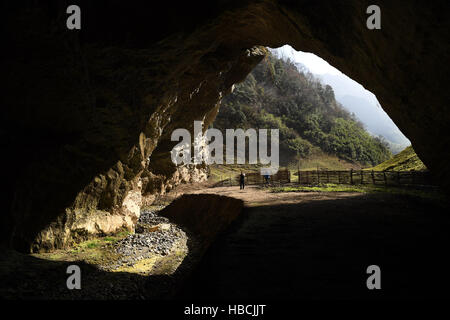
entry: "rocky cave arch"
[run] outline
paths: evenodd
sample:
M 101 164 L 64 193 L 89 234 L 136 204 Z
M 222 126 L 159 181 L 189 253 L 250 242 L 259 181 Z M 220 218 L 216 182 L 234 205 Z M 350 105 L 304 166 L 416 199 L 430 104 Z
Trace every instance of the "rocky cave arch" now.
M 147 1 L 138 1 L 130 5 L 122 1 L 75 1 L 82 9 L 82 29 L 74 32 L 65 28 L 67 1 L 49 1 L 44 5 L 34 1 L 4 4 L 2 9 L 9 14 L 4 18 L 6 47 L 3 68 L 6 81 L 2 118 L 4 122 L 2 130 L 5 209 L 2 215 L 3 242 L 25 252 L 62 247 L 91 234 L 112 232 L 119 228 L 133 228 L 142 201 L 151 201 L 153 195 L 182 181 L 202 178 L 202 168 L 173 168 L 168 158 L 170 133 L 176 127 L 190 128 L 194 119 L 213 120 L 221 98 L 231 90 L 233 84 L 242 80 L 264 56 L 264 46 L 277 47 L 288 44 L 297 50 L 311 52 L 323 58 L 376 94 L 385 111 L 412 142 L 416 152 L 444 187 L 448 188 L 450 173 L 447 164 L 450 159 L 448 128 L 450 117 L 446 107 L 450 98 L 445 84 L 449 73 L 448 23 L 445 3 L 377 1 L 382 11 L 382 30 L 368 30 L 366 25 L 368 1 L 319 1 L 248 0 L 198 3 L 175 2 L 154 5 Z

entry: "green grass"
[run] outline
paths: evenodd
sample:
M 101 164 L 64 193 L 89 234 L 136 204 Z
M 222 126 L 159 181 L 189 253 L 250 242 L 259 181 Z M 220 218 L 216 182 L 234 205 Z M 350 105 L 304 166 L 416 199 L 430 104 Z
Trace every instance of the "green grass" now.
M 349 170 L 352 168 L 355 170 L 359 170 L 363 167 L 360 164 L 347 161 L 348 160 L 341 159 L 335 155 L 328 154 L 324 152 L 317 148 L 313 150 L 311 155 L 305 158 L 301 158 L 300 161 L 293 162 L 287 167 L 293 171 L 297 171 L 299 167 L 300 171 L 306 171 L 317 170 L 317 168 L 324 170 Z
M 324 184 L 309 186 L 297 186 L 281 187 L 277 187 L 271 188 L 271 192 L 277 193 L 280 192 L 367 192 L 363 187 L 348 185 Z
M 130 232 L 125 230 L 112 235 L 101 237 L 96 238 L 91 240 L 84 241 L 74 245 L 69 251 L 74 254 L 81 252 L 85 252 L 91 250 L 95 250 L 103 248 L 105 245 L 112 244 L 124 238 L 128 235 L 130 234 Z
M 367 169 L 369 170 L 380 171 L 413 171 L 411 170 L 419 171 L 426 170 L 426 167 L 417 155 L 411 145 L 401 152 L 390 159 L 372 168 Z
M 89 248 L 97 248 L 100 244 L 97 242 L 91 242 L 87 244 L 86 247 Z
M 54 252 L 36 254 L 35 256 L 46 260 L 63 261 L 84 261 L 87 263 L 97 264 L 106 261 L 117 259 L 117 254 L 110 250 L 112 244 L 113 244 L 127 236 L 131 232 L 123 230 L 112 235 L 104 236 L 84 241 L 73 245 L 71 248 L 54 250 Z
M 116 237 L 105 237 L 104 236 L 103 241 L 108 242 L 114 243 L 118 241 L 120 239 Z
M 355 185 L 333 184 L 318 184 L 320 185 L 302 186 L 304 185 L 297 186 L 275 187 L 271 188 L 271 192 L 277 193 L 280 192 L 347 192 L 370 193 L 386 193 L 400 195 L 408 195 L 417 197 L 447 202 L 447 196 L 439 190 L 435 189 L 426 189 L 407 187 L 390 187 L 370 185 Z

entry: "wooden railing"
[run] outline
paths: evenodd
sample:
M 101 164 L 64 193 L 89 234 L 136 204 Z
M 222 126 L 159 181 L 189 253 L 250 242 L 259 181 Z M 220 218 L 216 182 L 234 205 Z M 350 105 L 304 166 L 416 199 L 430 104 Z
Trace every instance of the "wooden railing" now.
M 383 171 L 355 170 L 354 169 L 337 171 L 327 170 L 298 171 L 294 174 L 298 176 L 298 181 L 293 181 L 293 183 L 310 185 L 326 183 L 339 184 L 362 185 L 366 184 L 392 186 L 393 185 L 414 185 L 433 186 L 434 184 L 431 175 L 428 171 Z M 269 181 L 270 185 L 291 183 L 291 172 L 287 169 L 280 169 L 275 175 L 271 175 Z M 263 185 L 267 183 L 264 177 L 258 172 L 246 173 L 245 180 L 245 185 Z M 239 175 L 231 175 L 218 182 L 213 186 L 239 186 Z
M 278 184 L 291 183 L 291 174 L 290 170 L 286 169 L 280 169 L 275 175 L 271 175 L 269 179 L 269 183 L 274 184 L 274 183 Z M 261 184 L 262 185 L 266 183 L 264 176 L 259 172 L 249 172 L 245 174 L 245 185 L 257 185 Z M 231 175 L 222 179 L 213 186 L 238 186 L 239 184 L 240 174 L 236 175 Z
M 342 171 L 316 170 L 312 171 L 297 171 L 299 185 L 300 184 L 317 184 L 322 183 L 345 184 L 362 184 L 385 185 L 434 185 L 430 173 L 427 171 L 379 171 L 357 170 L 352 170 Z

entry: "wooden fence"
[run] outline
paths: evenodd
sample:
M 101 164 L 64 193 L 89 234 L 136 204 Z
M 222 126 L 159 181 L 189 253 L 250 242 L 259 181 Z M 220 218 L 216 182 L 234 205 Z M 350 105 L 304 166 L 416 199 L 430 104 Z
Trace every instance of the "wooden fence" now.
M 275 175 L 271 175 L 269 181 L 271 183 L 277 183 L 281 184 L 286 183 L 291 183 L 291 174 L 290 170 L 286 169 L 280 169 Z M 264 176 L 259 172 L 250 172 L 245 174 L 245 185 L 253 185 L 264 184 L 265 182 Z M 240 174 L 234 175 L 223 179 L 213 186 L 238 186 L 239 184 Z
M 299 185 L 300 184 L 317 184 L 322 183 L 345 184 L 362 184 L 385 185 L 434 185 L 430 173 L 427 171 L 374 171 L 360 170 L 356 171 L 351 169 L 346 171 L 330 171 L 326 170 L 304 171 L 297 171 Z
M 294 174 L 298 176 L 298 184 L 306 184 L 311 185 L 323 183 L 358 185 L 367 185 L 365 184 L 392 186 L 393 185 L 416 185 L 431 186 L 435 185 L 429 172 L 427 171 L 382 171 L 354 170 L 349 170 L 334 171 L 326 170 L 298 171 Z M 291 182 L 291 172 L 287 169 L 280 169 L 275 175 L 271 175 L 269 181 L 271 185 L 283 184 Z M 245 180 L 245 185 L 263 185 L 265 182 L 264 176 L 257 172 L 246 173 Z M 239 186 L 239 174 L 237 174 L 223 179 L 213 186 Z

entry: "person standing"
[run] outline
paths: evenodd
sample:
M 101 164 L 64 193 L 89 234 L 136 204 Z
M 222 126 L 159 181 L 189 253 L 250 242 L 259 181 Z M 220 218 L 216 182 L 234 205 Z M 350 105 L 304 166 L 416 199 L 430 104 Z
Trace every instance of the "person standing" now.
M 244 173 L 241 171 L 239 179 L 240 183 L 240 188 L 241 190 L 245 188 L 245 173 Z
M 267 174 L 265 175 L 264 176 L 265 184 L 269 185 L 267 184 L 269 184 L 269 180 L 270 176 Z

